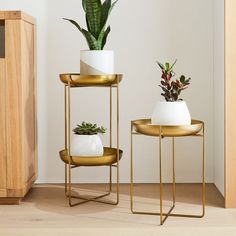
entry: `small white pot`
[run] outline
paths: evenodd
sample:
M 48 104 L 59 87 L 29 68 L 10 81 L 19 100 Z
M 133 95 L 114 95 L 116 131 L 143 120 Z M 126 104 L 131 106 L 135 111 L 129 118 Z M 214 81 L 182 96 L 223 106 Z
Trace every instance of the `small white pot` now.
M 102 156 L 104 151 L 101 139 L 99 135 L 79 135 L 73 134 L 71 142 L 71 155 L 74 156 Z
M 158 101 L 156 104 L 152 117 L 152 124 L 157 125 L 165 125 L 169 126 L 182 125 L 190 125 L 191 123 L 191 117 L 187 106 L 185 102 L 183 101 L 172 102 L 168 102 L 164 101 L 165 102 Z
M 83 75 L 99 75 L 110 74 L 114 74 L 114 53 L 113 51 L 103 50 L 84 50 L 80 51 L 80 74 Z

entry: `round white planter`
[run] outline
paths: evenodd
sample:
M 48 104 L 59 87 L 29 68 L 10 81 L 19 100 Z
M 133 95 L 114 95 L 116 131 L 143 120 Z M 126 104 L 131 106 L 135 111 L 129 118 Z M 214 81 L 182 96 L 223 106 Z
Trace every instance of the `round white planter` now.
M 102 156 L 104 151 L 101 139 L 99 135 L 79 135 L 73 134 L 71 142 L 71 155 L 74 156 Z
M 99 75 L 110 74 L 114 74 L 114 53 L 113 51 L 103 50 L 84 50 L 80 51 L 80 74 L 83 75 Z
M 170 126 L 181 125 L 190 125 L 191 123 L 191 118 L 186 102 L 182 101 L 173 102 L 169 102 L 163 101 L 165 102 L 158 101 L 156 104 L 152 117 L 152 124 L 157 125 L 166 125 Z

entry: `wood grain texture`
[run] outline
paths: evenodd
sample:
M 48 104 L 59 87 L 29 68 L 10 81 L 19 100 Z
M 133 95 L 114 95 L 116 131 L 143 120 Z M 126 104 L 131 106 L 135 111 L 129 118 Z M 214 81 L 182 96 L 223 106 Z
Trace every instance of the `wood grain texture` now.
M 37 178 L 37 173 L 34 174 L 36 175 L 34 175 L 21 186 L 21 188 L 15 189 L 9 189 L 9 187 L 6 191 L 6 196 L 9 197 L 17 197 L 21 198 L 25 196 L 32 186 Z
M 36 95 L 35 93 L 36 89 L 35 62 L 35 58 L 34 51 L 35 53 L 34 34 L 35 26 L 26 22 L 22 22 L 22 51 L 21 55 L 22 67 L 22 81 L 21 79 L 22 87 L 22 125 L 22 149 L 23 162 L 25 163 L 25 167 L 24 174 L 25 172 L 24 181 L 25 183 L 34 176 L 36 175 L 37 166 L 36 145 Z
M 21 199 L 19 198 L 3 197 L 5 198 L 0 198 L 0 205 L 19 205 Z
M 35 24 L 36 22 L 34 18 L 26 13 L 22 11 L 0 11 L 0 21 L 1 19 L 8 20 L 23 20 L 29 22 L 27 23 Z
M 236 99 L 236 75 L 235 73 L 236 57 L 236 1 L 234 0 L 225 0 L 225 206 L 228 208 L 236 207 L 236 147 L 235 143 L 236 137 L 236 126 L 235 122 L 236 120 L 236 107 L 235 103 Z
M 0 143 L 5 149 L 5 155 L 0 157 L 0 197 L 9 197 L 9 204 L 15 198 L 23 198 L 37 178 L 37 151 L 36 144 L 37 140 L 36 135 L 36 85 L 35 56 L 35 25 L 19 17 L 22 16 L 21 12 L 14 13 L 8 12 L 4 13 L 0 11 L 0 16 L 7 16 L 5 23 L 6 54 L 4 60 L 0 61 L 0 69 L 4 68 L 0 73 L 1 78 L 0 85 L 0 103 L 2 103 L 0 117 L 0 128 L 5 131 L 0 133 L 0 137 L 4 141 Z M 8 199 L 4 199 L 5 204 Z M 17 19 L 12 20 L 13 16 Z
M 5 139 L 6 135 L 5 125 L 6 127 L 5 116 L 5 107 L 6 109 L 5 102 L 5 59 L 0 59 L 0 131 L 1 129 L 0 136 L 0 148 L 1 152 L 0 157 L 0 173 L 1 177 L 0 178 L 0 197 L 6 197 L 6 191 L 2 191 L 7 188 L 6 187 L 6 143 Z
M 35 135 L 34 133 L 35 139 L 35 153 L 34 151 L 35 157 L 35 170 L 36 180 L 38 176 L 38 124 L 37 113 L 38 109 L 37 104 L 37 65 L 36 67 L 37 63 L 37 28 L 35 24 L 34 25 L 34 59 L 33 57 L 34 63 L 33 62 L 34 72 L 34 125 Z
M 128 184 L 120 184 L 120 202 L 118 206 L 113 206 L 91 202 L 77 207 L 69 207 L 68 202 L 64 194 L 64 185 L 49 184 L 40 185 L 36 184 L 29 193 L 22 201 L 20 206 L 0 206 L 0 213 L 3 213 L 0 223 L 0 231 L 1 235 L 12 236 L 43 236 L 60 236 L 65 235 L 72 236 L 101 236 L 105 235 L 130 236 L 182 236 L 186 235 L 203 236 L 203 235 L 224 236 L 235 235 L 234 233 L 230 234 L 227 229 L 231 228 L 235 229 L 236 221 L 236 210 L 228 210 L 223 208 L 223 198 L 219 192 L 213 184 L 206 184 L 206 217 L 199 219 L 194 219 L 174 217 L 170 217 L 161 228 L 158 224 L 159 220 L 158 216 L 133 215 L 130 210 L 130 198 L 129 194 L 130 188 Z M 201 184 L 176 184 L 176 207 L 175 212 L 188 213 L 197 213 L 201 211 L 200 202 Z M 159 184 L 137 184 L 135 187 L 135 207 L 140 210 L 155 211 L 159 210 Z M 81 194 L 96 195 L 107 189 L 107 185 L 100 184 L 84 185 L 75 185 L 73 191 Z M 165 195 L 164 211 L 168 210 L 172 200 L 171 193 L 171 185 L 164 184 L 163 190 Z M 213 229 L 217 230 L 224 229 L 218 234 L 213 233 Z M 107 198 L 110 199 L 115 199 L 115 193 Z M 35 229 L 40 230 L 35 234 Z M 99 230 L 106 230 L 103 233 Z
M 7 197 L 7 191 L 6 187 L 2 189 L 1 187 L 0 192 L 0 200 L 1 198 L 2 197 Z
M 7 189 L 20 189 L 24 182 L 24 177 L 23 168 L 24 166 L 22 152 L 22 119 L 22 101 L 21 103 L 22 95 L 22 84 L 21 77 L 22 73 L 21 62 L 21 32 L 22 22 L 19 20 L 5 20 L 6 30 L 6 127 L 7 133 L 6 137 L 7 153 Z

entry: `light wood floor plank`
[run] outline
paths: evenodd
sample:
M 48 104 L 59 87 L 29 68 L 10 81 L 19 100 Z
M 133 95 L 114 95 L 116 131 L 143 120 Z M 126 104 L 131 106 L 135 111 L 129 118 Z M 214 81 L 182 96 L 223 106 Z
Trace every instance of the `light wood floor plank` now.
M 176 218 L 172 217 L 167 220 L 164 226 L 158 226 L 159 218 L 155 216 L 132 215 L 130 211 L 129 190 L 129 185 L 121 185 L 120 205 L 116 206 L 106 205 L 92 202 L 87 204 L 71 208 L 68 205 L 67 199 L 65 199 L 63 185 L 50 184 L 48 185 L 36 185 L 23 200 L 21 204 L 17 206 L 4 205 L 0 207 L 0 235 L 13 236 L 30 235 L 36 236 L 41 235 L 45 236 L 54 235 L 58 236 L 79 235 L 84 235 L 88 236 L 93 235 L 99 236 L 108 235 L 123 236 L 136 235 L 134 236 L 145 235 L 149 236 L 156 235 L 180 236 L 218 235 L 231 236 L 236 235 L 236 210 L 223 209 L 224 200 L 214 185 L 207 184 L 207 202 L 206 215 L 203 219 Z M 199 205 L 200 190 L 201 186 L 198 184 L 177 184 L 177 202 L 176 211 L 187 213 L 198 213 L 201 209 Z M 139 184 L 135 186 L 136 199 L 135 207 L 141 210 L 158 210 L 158 185 L 150 184 Z M 99 194 L 106 189 L 106 185 L 80 185 L 80 194 Z M 165 185 L 164 189 L 165 197 L 165 208 L 167 209 L 171 202 L 170 185 Z

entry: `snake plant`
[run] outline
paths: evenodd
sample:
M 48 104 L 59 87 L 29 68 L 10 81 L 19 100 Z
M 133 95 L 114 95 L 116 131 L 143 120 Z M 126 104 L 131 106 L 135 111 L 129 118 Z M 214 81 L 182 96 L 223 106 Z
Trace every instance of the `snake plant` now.
M 118 0 L 112 2 L 112 0 L 105 0 L 102 4 L 101 0 L 82 0 L 82 5 L 85 12 L 87 28 L 87 30 L 81 27 L 80 24 L 75 21 L 71 19 L 63 18 L 63 19 L 68 21 L 78 28 L 79 31 L 83 34 L 86 39 L 87 42 L 90 49 L 91 50 L 103 50 L 104 47 L 106 43 L 107 37 L 111 30 L 110 26 L 109 25 L 106 29 L 106 24 L 109 16 L 114 6 L 117 2 Z

